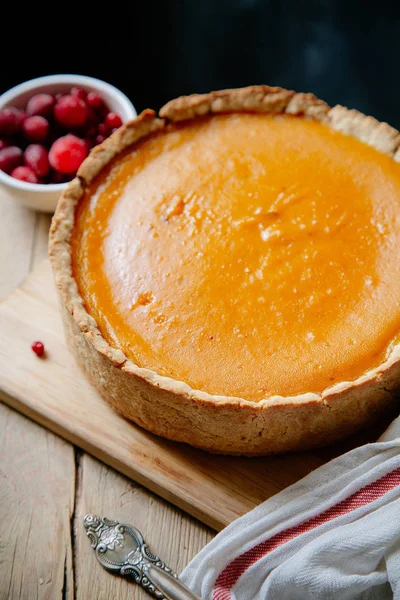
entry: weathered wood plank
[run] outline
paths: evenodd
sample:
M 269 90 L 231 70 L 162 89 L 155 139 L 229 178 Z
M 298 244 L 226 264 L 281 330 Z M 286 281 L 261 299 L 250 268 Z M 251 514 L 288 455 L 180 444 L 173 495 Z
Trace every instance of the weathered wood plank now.
M 2 526 L 0 536 L 0 598 L 30 600 L 34 598 L 53 600 L 73 599 L 74 595 L 70 521 L 74 504 L 75 471 L 74 450 L 71 445 L 5 406 L 0 405 L 0 521 Z M 43 259 L 47 242 L 48 216 L 36 214 L 22 207 L 3 191 L 0 195 L 0 299 L 4 299 L 26 276 L 33 264 Z M 25 385 L 29 387 L 29 378 L 25 377 Z
M 88 513 L 94 513 L 134 525 L 141 531 L 151 550 L 165 560 L 168 565 L 179 573 L 189 561 L 215 534 L 205 526 L 89 456 L 84 453 L 79 462 L 79 473 L 75 517 L 75 528 L 76 552 L 75 556 L 76 600 L 109 600 L 109 598 L 146 600 L 150 597 L 136 585 L 120 578 L 113 577 L 98 565 L 83 526 L 83 517 Z
M 73 447 L 56 436 L 5 406 L 0 404 L 0 521 L 1 525 L 0 562 L 0 598 L 14 600 L 30 600 L 37 599 L 60 600 L 73 598 L 72 557 L 71 551 L 70 522 L 74 505 L 74 485 L 75 479 Z

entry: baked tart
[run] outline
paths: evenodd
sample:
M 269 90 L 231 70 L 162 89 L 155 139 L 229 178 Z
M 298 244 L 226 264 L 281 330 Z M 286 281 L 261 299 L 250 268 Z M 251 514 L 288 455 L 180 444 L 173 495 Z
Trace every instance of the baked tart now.
M 299 450 L 330 443 L 358 429 L 394 404 L 400 376 L 400 134 L 390 126 L 339 105 L 332 108 L 315 97 L 265 85 L 178 98 L 165 105 L 158 116 L 148 109 L 93 150 L 61 197 L 52 222 L 49 251 L 61 303 L 67 341 L 79 364 L 103 398 L 120 413 L 153 433 L 218 453 L 253 455 Z

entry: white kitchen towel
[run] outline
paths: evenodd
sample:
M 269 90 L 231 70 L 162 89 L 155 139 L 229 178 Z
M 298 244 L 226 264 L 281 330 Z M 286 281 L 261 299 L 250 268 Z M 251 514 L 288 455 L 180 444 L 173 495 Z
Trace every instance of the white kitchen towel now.
M 295 484 L 271 498 L 227 527 L 196 556 L 182 573 L 182 580 L 204 600 L 373 600 L 400 599 L 400 418 L 397 418 L 378 442 L 360 447 L 326 464 Z

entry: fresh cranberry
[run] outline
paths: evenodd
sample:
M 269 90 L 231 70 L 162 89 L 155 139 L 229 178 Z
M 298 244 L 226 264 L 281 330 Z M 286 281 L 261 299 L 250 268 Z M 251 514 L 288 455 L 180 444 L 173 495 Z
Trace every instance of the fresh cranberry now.
M 24 159 L 25 165 L 31 168 L 35 173 L 39 177 L 46 177 L 50 170 L 50 166 L 48 157 L 48 153 L 46 149 L 43 145 L 37 144 L 32 144 L 27 146 L 24 153 Z
M 12 170 L 10 175 L 14 178 L 26 182 L 36 184 L 39 180 L 35 173 L 30 167 L 26 166 L 19 166 Z
M 0 135 L 11 135 L 17 133 L 20 128 L 21 122 L 19 115 L 20 111 L 11 107 L 9 108 L 0 109 Z
M 15 146 L 10 146 L 4 148 L 0 150 L 0 169 L 6 173 L 10 173 L 15 167 L 19 166 L 22 162 L 23 154 L 21 149 Z
M 7 147 L 7 142 L 5 140 L 1 139 L 0 140 L 0 150 L 1 150 L 6 147 Z
M 66 95 L 58 100 L 54 108 L 54 115 L 57 122 L 65 127 L 81 127 L 85 125 L 88 113 L 88 108 L 84 101 L 81 98 L 70 95 Z
M 86 99 L 87 93 L 83 88 L 77 87 L 72 87 L 70 93 L 70 95 L 81 99 L 84 100 Z
M 40 341 L 36 341 L 32 343 L 31 348 L 34 353 L 38 356 L 40 357 L 44 355 L 45 351 L 45 349 L 44 344 Z
M 20 130 L 27 117 L 27 114 L 22 110 L 18 109 L 14 107 L 11 107 L 10 110 L 12 110 L 14 113 L 16 117 L 18 124 L 18 129 Z
M 38 116 L 42 116 L 47 118 L 52 116 L 53 107 L 55 102 L 54 98 L 49 94 L 44 93 L 40 93 L 35 95 L 30 98 L 27 104 L 26 111 L 28 115 L 32 116 L 36 115 Z
M 29 141 L 40 142 L 44 141 L 47 137 L 49 132 L 49 125 L 48 120 L 41 116 L 30 116 L 23 122 L 22 129 L 25 136 Z
M 108 133 L 108 128 L 104 123 L 100 123 L 98 126 L 98 133 L 101 135 L 106 136 Z
M 88 154 L 85 141 L 72 134 L 67 134 L 54 142 L 49 153 L 49 158 L 50 164 L 55 170 L 65 174 L 71 174 L 76 172 L 80 165 Z
M 122 124 L 122 120 L 120 116 L 117 113 L 113 112 L 109 112 L 106 117 L 105 119 L 105 123 L 106 127 L 110 130 L 115 128 L 119 128 Z
M 95 139 L 96 145 L 98 145 L 102 143 L 106 138 L 106 136 L 100 134 L 98 135 L 97 135 Z
M 89 92 L 87 95 L 86 101 L 88 105 L 89 106 L 94 109 L 97 110 L 103 107 L 104 103 L 103 99 L 98 93 L 94 92 Z

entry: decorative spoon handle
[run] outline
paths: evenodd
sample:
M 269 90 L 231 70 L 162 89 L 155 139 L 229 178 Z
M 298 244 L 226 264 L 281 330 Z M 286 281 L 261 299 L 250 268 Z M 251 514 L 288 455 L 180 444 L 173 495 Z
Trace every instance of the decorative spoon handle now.
M 192 592 L 178 580 L 177 575 L 156 556 L 150 553 L 141 533 L 131 525 L 124 524 L 94 515 L 86 515 L 84 519 L 84 525 L 99 563 L 106 569 L 120 575 L 132 577 L 142 588 L 160 600 L 200 600 L 200 598 Z

